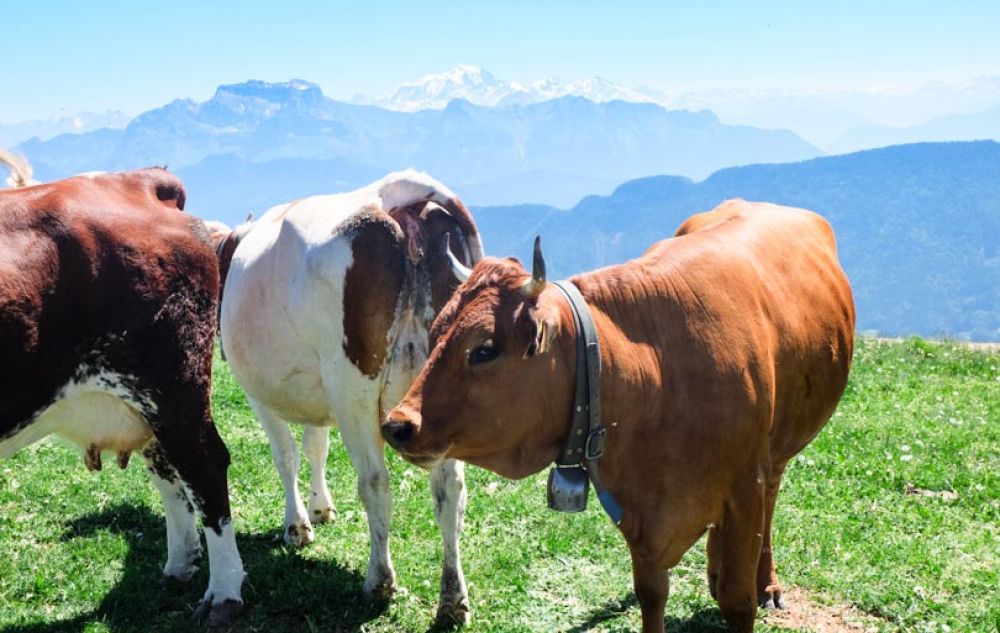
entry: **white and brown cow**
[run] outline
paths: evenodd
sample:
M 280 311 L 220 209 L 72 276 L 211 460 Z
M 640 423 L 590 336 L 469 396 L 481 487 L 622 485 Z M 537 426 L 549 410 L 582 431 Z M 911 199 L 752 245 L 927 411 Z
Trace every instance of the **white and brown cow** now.
M 358 477 L 358 492 L 368 516 L 371 550 L 364 592 L 370 598 L 386 598 L 395 591 L 395 576 L 387 544 L 392 502 L 379 427 L 381 416 L 400 400 L 428 355 L 428 328 L 457 285 L 447 254 L 447 242 L 469 265 L 482 259 L 482 243 L 470 213 L 451 191 L 425 174 L 411 171 L 394 173 L 362 189 L 347 193 L 312 197 L 270 208 L 247 232 L 217 241 L 222 270 L 228 270 L 220 316 L 223 350 L 269 437 L 273 455 L 286 493 L 285 541 L 302 546 L 314 540 L 312 523 L 331 520 L 334 510 L 324 475 L 330 427 L 337 424 Z M 431 475 L 437 522 L 443 533 L 445 553 L 438 618 L 468 620 L 467 591 L 460 563 L 458 540 L 466 498 L 462 463 L 446 459 Z M 303 449 L 311 466 L 311 493 L 308 514 L 297 488 L 299 455 L 288 426 L 289 421 L 304 425 Z
M 181 181 L 161 168 L 123 173 L 81 176 L 46 184 L 0 190 L 0 374 L 0 459 L 54 433 L 80 446 L 88 469 L 101 470 L 103 454 L 113 454 L 124 469 L 133 450 L 142 454 L 165 506 L 168 554 L 164 576 L 185 582 L 193 575 L 202 551 L 194 511 L 202 516 L 212 574 L 200 611 L 214 624 L 225 623 L 242 610 L 241 587 L 245 575 L 231 523 L 227 482 L 228 452 L 217 432 L 210 411 L 211 369 L 218 277 L 217 263 L 202 222 L 183 212 L 185 194 Z M 19 163 L 0 159 L 15 172 L 11 180 L 20 185 L 30 179 Z

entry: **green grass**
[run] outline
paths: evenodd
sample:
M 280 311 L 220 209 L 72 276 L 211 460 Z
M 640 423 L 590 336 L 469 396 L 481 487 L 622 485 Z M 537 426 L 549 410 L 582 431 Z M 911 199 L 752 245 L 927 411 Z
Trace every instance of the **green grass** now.
M 775 548 L 783 584 L 806 589 L 820 602 L 852 603 L 879 618 L 871 625 L 882 631 L 997 631 L 1000 618 L 998 575 L 1000 551 L 1000 353 L 921 341 L 887 342 L 860 340 L 851 381 L 841 408 L 823 432 L 789 467 L 776 513 Z M 97 477 L 86 472 L 79 454 L 45 441 L 0 464 L 0 631 L 188 631 L 190 613 L 208 583 L 206 565 L 185 589 L 162 590 L 156 585 L 166 553 L 161 506 L 137 459 L 126 472 L 108 468 Z M 338 440 L 333 441 L 328 473 L 339 516 L 334 523 L 317 527 L 317 543 L 299 552 L 281 544 L 282 495 L 264 435 L 225 365 L 216 363 L 214 399 L 217 423 L 232 452 L 231 491 L 239 544 L 250 578 L 243 592 L 250 609 L 234 631 L 426 631 L 432 621 L 438 590 L 441 539 L 434 524 L 426 474 L 389 455 L 395 511 L 391 544 L 402 593 L 389 606 L 369 606 L 359 598 L 369 549 L 364 513 L 354 491 L 355 475 Z M 472 466 L 467 470 L 470 499 L 462 544 L 473 612 L 471 631 L 618 631 L 639 629 L 639 610 L 631 593 L 630 562 L 624 542 L 593 500 L 584 515 L 558 515 L 545 509 L 544 473 L 520 482 L 507 482 Z M 668 631 L 719 631 L 725 626 L 704 585 L 704 543 L 698 543 L 671 573 L 672 592 L 668 604 Z M 955 491 L 957 500 L 904 494 L 908 484 L 921 489 Z M 761 618 L 757 630 L 776 630 Z

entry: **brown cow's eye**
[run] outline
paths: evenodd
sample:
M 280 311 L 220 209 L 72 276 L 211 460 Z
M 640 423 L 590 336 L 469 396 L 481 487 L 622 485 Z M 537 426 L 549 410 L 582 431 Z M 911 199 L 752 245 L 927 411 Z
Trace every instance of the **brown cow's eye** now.
M 470 365 L 475 365 L 493 360 L 499 356 L 500 352 L 499 348 L 495 345 L 491 338 L 470 352 L 469 361 Z

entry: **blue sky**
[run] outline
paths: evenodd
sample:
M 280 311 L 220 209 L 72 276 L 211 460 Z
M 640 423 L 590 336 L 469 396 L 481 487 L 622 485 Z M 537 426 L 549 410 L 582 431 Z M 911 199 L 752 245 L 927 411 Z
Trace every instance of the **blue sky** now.
M 1000 74 L 1000 1 L 952 2 L 895 1 L 837 2 L 718 1 L 697 3 L 655 2 L 375 2 L 135 2 L 33 2 L 4 3 L 0 16 L 3 63 L 0 121 L 11 122 L 79 112 L 121 109 L 132 115 L 178 97 L 209 98 L 217 85 L 254 78 L 277 81 L 296 77 L 318 82 L 331 97 L 348 99 L 357 93 L 382 96 L 399 83 L 465 63 L 476 64 L 507 80 L 530 80 L 550 75 L 569 80 L 598 75 L 630 86 L 646 85 L 668 92 L 714 88 L 862 88 L 875 85 L 917 86 L 935 80 L 961 80 L 984 74 Z

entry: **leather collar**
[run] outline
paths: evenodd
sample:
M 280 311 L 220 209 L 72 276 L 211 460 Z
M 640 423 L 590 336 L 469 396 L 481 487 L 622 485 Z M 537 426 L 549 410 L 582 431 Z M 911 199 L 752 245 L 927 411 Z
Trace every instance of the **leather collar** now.
M 603 486 L 599 474 L 599 461 L 605 450 L 606 429 L 603 425 L 601 414 L 601 367 L 599 343 L 595 324 L 585 299 L 576 286 L 568 281 L 555 281 L 554 285 L 562 292 L 572 309 L 576 331 L 577 355 L 574 400 L 569 435 L 555 463 L 557 468 L 581 468 L 586 471 L 602 506 L 615 524 L 620 524 L 622 517 L 622 508 L 609 490 Z

